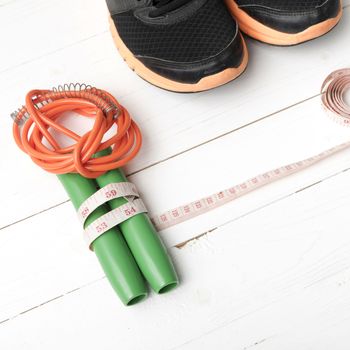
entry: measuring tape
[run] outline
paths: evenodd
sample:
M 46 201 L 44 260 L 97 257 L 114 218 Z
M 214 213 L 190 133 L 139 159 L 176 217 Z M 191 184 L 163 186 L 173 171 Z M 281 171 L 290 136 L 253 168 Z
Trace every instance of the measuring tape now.
M 175 208 L 155 216 L 151 219 L 156 229 L 160 231 L 176 225 L 205 213 L 221 206 L 257 189 L 305 169 L 329 157 L 350 147 L 350 141 L 338 145 L 306 159 L 277 168 L 256 176 L 239 184 L 211 195 L 184 205 Z M 109 212 L 88 226 L 85 230 L 85 238 L 89 246 L 95 239 L 114 226 L 119 224 L 138 214 L 148 212 L 141 200 L 134 184 L 126 182 L 124 183 L 114 183 L 106 186 L 98 191 L 81 205 L 78 211 L 78 216 L 83 225 L 89 214 L 99 206 L 115 198 L 123 197 L 129 201 L 122 206 Z M 330 117 L 337 122 L 345 126 L 350 126 L 350 108 L 346 103 L 344 99 L 345 92 L 350 88 L 350 69 L 342 69 L 334 72 L 329 75 L 324 82 L 321 89 L 321 98 L 322 104 L 325 110 Z
M 181 206 L 155 216 L 151 219 L 156 229 L 160 231 L 203 214 L 221 206 L 259 188 L 305 169 L 333 155 L 350 147 L 350 141 L 325 150 L 321 153 L 303 160 L 280 167 L 256 176 L 237 185 L 206 197 Z M 83 225 L 88 217 L 95 209 L 113 199 L 124 197 L 128 202 L 102 216 L 85 228 L 84 235 L 86 241 L 89 247 L 94 240 L 113 227 L 139 214 L 146 213 L 147 209 L 141 199 L 134 184 L 127 182 L 113 183 L 102 188 L 84 202 L 77 211 L 79 219 Z M 330 74 L 326 79 L 321 88 L 321 99 L 323 107 L 327 113 L 332 119 L 345 126 L 350 126 L 350 107 L 346 103 L 344 99 L 345 92 L 350 88 L 350 69 L 341 69 Z
M 84 238 L 87 244 L 90 248 L 93 241 L 110 229 L 131 218 L 138 214 L 145 213 L 148 211 L 147 210 L 142 200 L 141 200 L 134 184 L 127 182 L 122 182 L 120 183 L 112 183 L 105 186 L 96 192 L 80 205 L 77 211 L 78 217 L 83 226 L 87 218 L 95 209 L 111 200 L 122 197 L 126 199 L 128 202 L 121 206 L 108 212 L 100 217 L 84 229 Z
M 333 155 L 350 147 L 350 141 L 326 150 L 321 153 L 309 158 L 277 168 L 254 177 L 235 186 L 182 206 L 175 208 L 164 213 L 153 217 L 152 220 L 158 231 L 160 231 L 203 214 L 209 211 L 219 207 L 261 187 L 305 169 Z M 350 107 L 345 101 L 344 97 L 345 93 L 350 87 L 350 69 L 340 69 L 330 74 L 326 79 L 321 88 L 322 98 L 322 104 L 327 113 L 334 120 L 344 126 L 350 126 Z

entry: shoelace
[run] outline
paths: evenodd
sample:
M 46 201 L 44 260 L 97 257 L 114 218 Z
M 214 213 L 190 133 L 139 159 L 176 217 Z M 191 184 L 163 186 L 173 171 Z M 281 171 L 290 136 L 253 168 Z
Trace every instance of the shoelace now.
M 156 9 L 157 10 L 151 11 L 150 16 L 153 17 L 157 17 L 167 13 L 176 9 L 186 4 L 192 0 L 154 0 L 153 3 L 155 5 Z

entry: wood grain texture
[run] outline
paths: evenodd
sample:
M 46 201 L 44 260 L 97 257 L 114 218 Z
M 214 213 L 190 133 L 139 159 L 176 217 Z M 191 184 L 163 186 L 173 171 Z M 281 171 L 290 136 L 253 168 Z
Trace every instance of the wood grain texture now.
M 96 348 L 103 337 L 104 350 L 118 346 L 129 349 L 140 349 L 146 343 L 148 348 L 161 349 L 183 348 L 188 349 L 211 349 L 215 344 L 224 349 L 242 349 L 264 339 L 269 349 L 290 348 L 298 343 L 301 349 L 324 349 L 339 332 L 344 338 L 335 349 L 342 349 L 349 339 L 343 324 L 348 324 L 349 304 L 350 259 L 347 210 L 350 196 L 349 188 L 339 189 L 340 184 L 349 181 L 349 171 L 335 177 L 245 217 L 222 226 L 218 230 L 180 250 L 176 249 L 171 250 L 182 279 L 182 286 L 172 293 L 162 296 L 152 296 L 148 301 L 133 308 L 126 308 L 116 302 L 114 294 L 105 279 L 96 280 L 69 293 L 64 293 L 30 311 L 2 323 L 0 330 L 1 343 L 10 348 L 34 349 L 38 346 L 55 349 L 82 344 L 89 349 Z M 49 253 L 55 254 L 51 250 L 45 258 L 50 265 Z M 71 275 L 77 267 L 70 264 Z M 21 334 L 20 339 L 16 338 L 14 334 Z M 49 278 L 45 284 L 51 284 Z
M 111 91 L 130 111 L 139 124 L 144 134 L 144 146 L 139 156 L 128 169 L 128 173 L 133 173 L 184 152 L 278 111 L 291 105 L 316 95 L 325 76 L 332 70 L 346 65 L 350 54 L 349 45 L 344 45 L 349 25 L 348 13 L 350 8 L 346 8 L 343 21 L 329 35 L 304 45 L 288 48 L 270 47 L 250 40 L 249 44 L 251 55 L 250 66 L 245 74 L 237 81 L 216 90 L 201 94 L 182 95 L 169 93 L 146 84 L 131 71 L 127 69 L 122 59 L 118 55 L 108 32 L 53 53 L 0 74 L 0 78 L 8 83 L 0 88 L 0 94 L 6 103 L 2 103 L 4 115 L 8 115 L 23 102 L 25 92 L 34 87 L 49 87 L 71 81 L 84 81 Z M 5 172 L 11 170 L 14 161 L 19 172 L 5 175 L 12 177 L 18 186 L 6 188 L 4 195 L 14 202 L 8 203 L 7 208 L 17 207 L 16 212 L 9 208 L 0 219 L 0 228 L 63 202 L 66 198 L 53 177 L 32 166 L 29 159 L 19 153 L 8 130 L 12 121 L 3 117 L 0 121 L 0 148 L 10 148 L 3 163 L 10 165 L 4 168 Z M 19 192 L 32 206 L 21 205 L 16 199 Z M 49 197 L 36 195 L 40 190 L 52 193 Z M 255 113 L 251 108 L 251 100 L 259 107 Z M 97 18 L 104 24 L 105 18 L 97 13 Z M 26 177 L 21 176 L 25 171 Z
M 108 32 L 105 5 L 97 0 L 82 1 L 0 0 L 0 31 L 8 34 L 0 37 L 4 54 L 0 56 L 0 98 L 2 113 L 0 120 L 0 147 L 4 150 L 0 164 L 2 181 L 0 227 L 0 348 L 14 350 L 78 348 L 125 349 L 252 349 L 348 350 L 350 341 L 349 330 L 350 241 L 348 233 L 350 196 L 349 180 L 350 152 L 345 151 L 305 171 L 259 190 L 207 214 L 160 233 L 170 251 L 181 276 L 181 286 L 175 292 L 161 296 L 152 295 L 146 302 L 131 308 L 122 307 L 108 284 L 93 254 L 86 249 L 74 210 L 55 177 L 35 167 L 27 157 L 19 152 L 12 139 L 9 115 L 24 99 L 25 92 L 33 88 L 49 88 L 64 82 L 84 81 L 112 92 L 130 111 L 141 126 L 146 140 L 141 154 L 127 169 L 130 180 L 136 183 L 151 212 L 155 214 L 234 185 L 258 173 L 312 155 L 349 138 L 349 132 L 328 119 L 321 108 L 318 94 L 323 79 L 331 70 L 349 65 L 350 0 L 344 1 L 344 18 L 334 31 L 320 39 L 297 47 L 277 48 L 248 40 L 251 57 L 249 69 L 240 79 L 224 87 L 203 94 L 179 95 L 159 90 L 145 83 L 129 70 L 118 55 Z M 174 246 L 201 235 L 180 249 Z

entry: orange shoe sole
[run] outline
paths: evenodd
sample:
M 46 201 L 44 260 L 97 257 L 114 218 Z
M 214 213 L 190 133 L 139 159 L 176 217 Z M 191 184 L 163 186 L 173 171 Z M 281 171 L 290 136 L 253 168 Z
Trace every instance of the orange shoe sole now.
M 225 0 L 227 6 L 237 21 L 241 30 L 249 36 L 260 41 L 270 44 L 284 46 L 296 45 L 306 41 L 308 41 L 323 35 L 330 31 L 339 21 L 342 15 L 342 5 L 339 14 L 335 17 L 327 20 L 318 24 L 312 26 L 301 32 L 293 34 L 278 31 L 266 26 L 252 18 L 247 13 L 240 9 L 236 3 L 232 0 Z
M 236 68 L 229 68 L 216 74 L 203 78 L 198 82 L 194 84 L 180 83 L 164 77 L 150 70 L 139 60 L 132 53 L 126 46 L 119 35 L 111 17 L 109 17 L 110 29 L 112 35 L 116 46 L 123 58 L 132 70 L 136 72 L 139 76 L 152 84 L 164 89 L 177 92 L 196 92 L 208 90 L 225 84 L 235 79 L 243 73 L 248 63 L 248 53 L 245 42 L 242 37 L 244 48 L 244 55 L 241 64 Z

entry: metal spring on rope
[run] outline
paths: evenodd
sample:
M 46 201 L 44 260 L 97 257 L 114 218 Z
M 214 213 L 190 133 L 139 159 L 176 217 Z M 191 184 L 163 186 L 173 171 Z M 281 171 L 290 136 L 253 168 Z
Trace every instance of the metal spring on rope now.
M 48 94 L 52 100 L 63 97 L 70 98 L 83 98 L 88 100 L 95 104 L 95 105 L 106 113 L 112 110 L 115 110 L 117 115 L 116 114 L 115 119 L 120 112 L 118 106 L 116 106 L 105 92 L 90 85 L 83 83 L 68 83 L 52 88 L 52 93 Z M 102 104 L 99 102 L 101 98 L 105 103 Z M 96 99 L 97 96 L 100 99 Z
M 56 100 L 64 98 L 82 98 L 93 103 L 97 107 L 101 109 L 106 114 L 111 111 L 114 111 L 114 120 L 120 115 L 120 109 L 105 92 L 90 85 L 83 83 L 67 83 L 53 88 L 44 95 L 40 96 L 36 96 L 33 100 L 35 106 L 39 111 L 44 106 Z M 20 127 L 31 117 L 25 106 L 23 106 L 11 114 L 11 117 Z
M 22 107 L 11 113 L 10 115 L 14 122 L 20 126 L 22 126 L 29 118 L 30 117 L 29 114 L 26 109 L 25 106 L 22 106 Z

